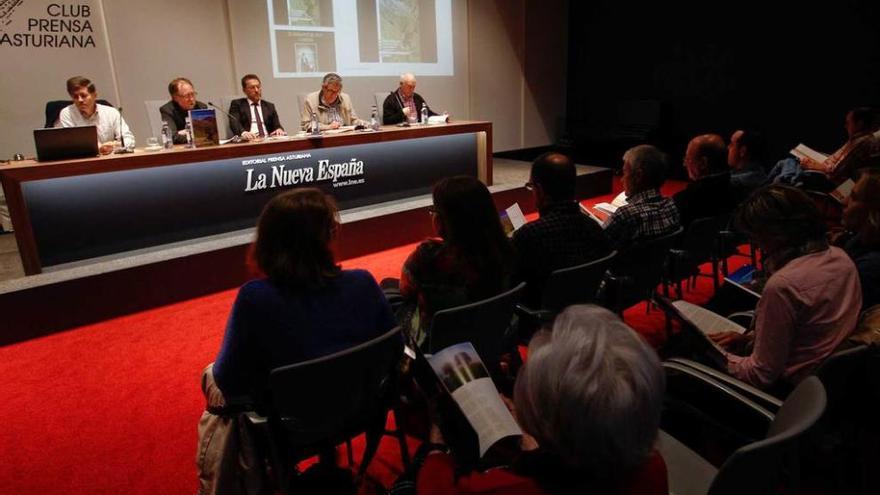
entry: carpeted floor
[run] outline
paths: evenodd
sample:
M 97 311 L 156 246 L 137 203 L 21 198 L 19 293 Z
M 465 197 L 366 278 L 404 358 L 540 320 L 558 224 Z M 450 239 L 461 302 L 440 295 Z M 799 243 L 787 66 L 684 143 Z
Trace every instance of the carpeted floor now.
M 236 291 L 230 290 L 0 348 L 0 422 L 0 494 L 88 493 L 93 494 L 177 494 L 194 492 L 197 486 L 195 469 L 196 425 L 204 405 L 199 389 L 200 370 L 215 357 L 222 338 L 225 321 Z M 408 245 L 342 262 L 345 268 L 366 268 L 378 279 L 399 275 L 400 266 L 415 245 Z M 626 311 L 625 319 L 656 345 L 662 338 L 663 318 L 656 309 L 647 315 L 643 304 Z M 383 485 L 399 474 L 399 455 L 395 442 L 386 442 L 370 469 L 370 476 Z M 700 281 L 696 289 L 686 294 L 686 299 L 701 303 L 710 297 L 711 281 Z M 668 195 L 681 187 L 680 183 L 672 183 L 663 190 Z M 610 197 L 587 200 L 590 205 Z

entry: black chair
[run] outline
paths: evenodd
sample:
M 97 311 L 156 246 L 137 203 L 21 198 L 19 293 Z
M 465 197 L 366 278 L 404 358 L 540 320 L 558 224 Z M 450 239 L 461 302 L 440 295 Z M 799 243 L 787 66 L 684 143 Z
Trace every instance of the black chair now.
M 678 298 L 683 298 L 683 280 L 703 275 L 700 271 L 700 265 L 711 261 L 712 269 L 713 289 L 717 292 L 719 285 L 720 264 L 722 257 L 719 234 L 729 224 L 729 214 L 695 219 L 685 230 L 678 246 L 670 250 L 668 268 L 664 278 L 664 294 L 668 296 L 668 284 L 675 284 Z
M 570 305 L 591 303 L 597 300 L 598 291 L 606 272 L 617 252 L 613 251 L 605 257 L 580 265 L 559 269 L 552 272 L 545 283 L 542 293 L 541 309 L 530 308 L 522 304 L 517 305 L 517 312 L 522 319 L 526 319 L 537 324 L 545 323 L 552 320 L 557 314 Z
M 47 128 L 53 127 L 56 122 L 58 121 L 61 110 L 71 104 L 71 100 L 53 100 L 47 102 L 45 106 L 45 123 L 44 127 Z M 108 106 L 114 106 L 106 100 L 98 98 L 97 103 Z
M 683 232 L 683 227 L 667 235 L 641 241 L 622 251 L 616 256 L 605 279 L 605 302 L 608 307 L 620 314 L 626 309 L 642 301 L 652 299 L 657 286 L 661 283 L 665 272 L 669 252 L 675 245 Z
M 667 465 L 671 493 L 689 495 L 693 494 L 728 495 L 778 493 L 781 487 L 788 488 L 787 492 L 796 493 L 800 477 L 797 450 L 803 436 L 819 419 L 825 411 L 827 400 L 824 387 L 817 377 L 808 377 L 790 394 L 777 412 L 772 414 L 743 398 L 700 372 L 684 367 L 672 370 L 693 382 L 701 382 L 706 385 L 699 399 L 704 402 L 709 399 L 723 397 L 726 403 L 741 401 L 737 412 L 741 414 L 738 420 L 745 423 L 750 420 L 767 425 L 766 433 L 761 439 L 739 447 L 716 468 L 702 457 L 673 436 L 661 431 L 659 449 Z
M 498 385 L 504 388 L 505 377 L 500 367 L 500 357 L 506 352 L 514 348 L 514 343 L 509 331 L 515 308 L 521 297 L 526 284 L 523 282 L 502 294 L 477 302 L 438 311 L 434 314 L 428 337 L 426 353 L 432 354 L 452 345 L 467 342 L 472 344 Z
M 377 450 L 385 428 L 387 414 L 396 394 L 397 369 L 403 354 L 403 341 L 399 326 L 377 338 L 352 348 L 316 359 L 274 369 L 269 376 L 271 404 L 264 424 L 258 417 L 253 423 L 269 426 L 261 429 L 269 449 L 271 472 L 283 493 L 290 493 L 296 472 L 296 462 L 327 451 L 344 442 L 348 444 L 350 464 L 352 460 L 350 438 L 366 432 L 366 448 L 359 466 L 359 475 L 363 475 Z M 407 449 L 402 433 L 397 435 L 402 455 Z

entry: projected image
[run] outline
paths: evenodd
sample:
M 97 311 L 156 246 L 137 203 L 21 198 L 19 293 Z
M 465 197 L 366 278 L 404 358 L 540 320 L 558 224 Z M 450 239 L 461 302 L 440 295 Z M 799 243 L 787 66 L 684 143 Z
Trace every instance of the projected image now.
M 271 34 L 271 46 L 275 77 L 313 77 L 319 73 L 333 71 L 345 75 L 380 76 L 393 76 L 405 71 L 411 71 L 423 75 L 453 75 L 452 40 L 452 0 L 267 0 Z
M 378 4 L 379 8 L 379 49 L 381 62 L 422 62 L 420 37 L 420 0 L 379 0 Z M 428 5 L 430 9 L 425 10 L 433 14 L 433 5 Z M 437 29 L 431 29 L 432 33 Z
M 274 4 L 274 14 L 275 22 L 292 26 L 310 26 L 333 27 L 332 0 L 273 0 Z
M 279 56 L 276 62 L 278 69 L 283 72 L 301 75 L 314 75 L 319 72 L 336 71 L 335 38 L 333 32 L 291 31 L 277 31 L 276 36 L 276 44 Z

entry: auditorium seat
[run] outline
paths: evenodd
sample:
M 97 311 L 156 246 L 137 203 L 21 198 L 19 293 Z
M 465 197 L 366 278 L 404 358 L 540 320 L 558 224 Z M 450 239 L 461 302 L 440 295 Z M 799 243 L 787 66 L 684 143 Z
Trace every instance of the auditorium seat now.
M 53 100 L 47 102 L 45 106 L 45 123 L 44 127 L 47 128 L 53 127 L 58 122 L 61 110 L 73 102 L 70 100 Z M 108 106 L 113 106 L 111 103 L 103 99 L 98 99 L 97 103 Z
M 655 238 L 639 241 L 616 255 L 605 281 L 605 292 L 604 297 L 606 306 L 620 314 L 626 309 L 644 300 L 651 300 L 657 287 L 661 282 L 666 269 L 670 249 L 677 243 L 683 232 L 683 228 L 679 228 L 675 232 Z
M 162 120 L 161 116 L 160 109 L 168 100 L 144 100 L 145 107 L 149 121 L 151 133 L 151 136 L 156 137 L 161 141 Z
M 294 493 L 292 482 L 297 462 L 334 448 L 343 442 L 347 443 L 349 460 L 353 464 L 350 439 L 366 432 L 367 444 L 359 466 L 358 476 L 363 476 L 378 448 L 382 435 L 386 433 L 385 426 L 388 412 L 396 397 L 396 373 L 403 354 L 403 346 L 400 329 L 396 327 L 385 334 L 361 345 L 323 357 L 274 369 L 270 374 L 271 404 L 266 418 L 252 417 L 252 422 L 269 447 L 268 455 L 274 480 L 283 493 Z M 402 433 L 392 432 L 398 437 L 402 457 L 406 460 L 406 445 Z

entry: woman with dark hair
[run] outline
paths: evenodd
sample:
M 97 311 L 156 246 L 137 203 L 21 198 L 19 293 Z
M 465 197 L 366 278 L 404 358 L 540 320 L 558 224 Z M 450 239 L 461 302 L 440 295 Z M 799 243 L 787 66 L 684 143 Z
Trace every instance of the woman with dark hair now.
M 870 170 L 862 173 L 852 190 L 843 212 L 842 221 L 847 235 L 838 240 L 838 245 L 844 249 L 854 262 L 858 271 L 862 289 L 863 301 L 863 308 L 867 309 L 880 303 L 880 171 Z
M 405 302 L 401 324 L 415 342 L 419 345 L 423 343 L 433 315 L 436 311 L 490 297 L 503 291 L 509 284 L 513 261 L 512 248 L 504 233 L 491 196 L 485 185 L 475 178 L 467 176 L 457 176 L 441 180 L 433 188 L 433 205 L 431 211 L 434 229 L 439 238 L 433 238 L 423 241 L 403 264 L 400 291 Z
M 747 357 L 727 353 L 727 370 L 737 378 L 761 388 L 769 388 L 781 380 L 783 385 L 793 385 L 809 374 L 842 343 L 855 327 L 862 301 L 858 276 L 854 264 L 842 250 L 828 245 L 823 220 L 813 201 L 804 192 L 791 187 L 775 185 L 759 189 L 741 204 L 735 216 L 738 228 L 750 236 L 764 254 L 764 267 L 769 276 L 756 310 L 755 331 L 745 336 L 732 332 L 711 335 L 715 341 L 723 346 L 744 345 L 749 338 L 754 338 L 754 346 Z
M 252 259 L 266 277 L 248 282 L 241 287 L 229 317 L 222 346 L 213 367 L 214 379 L 226 398 L 249 394 L 259 403 L 271 370 L 277 367 L 307 360 L 336 352 L 359 344 L 381 335 L 396 326 L 390 308 L 371 274 L 362 270 L 343 270 L 336 264 L 331 246 L 338 229 L 337 211 L 333 199 L 319 190 L 308 188 L 281 193 L 267 204 L 258 220 L 256 240 L 252 248 Z

